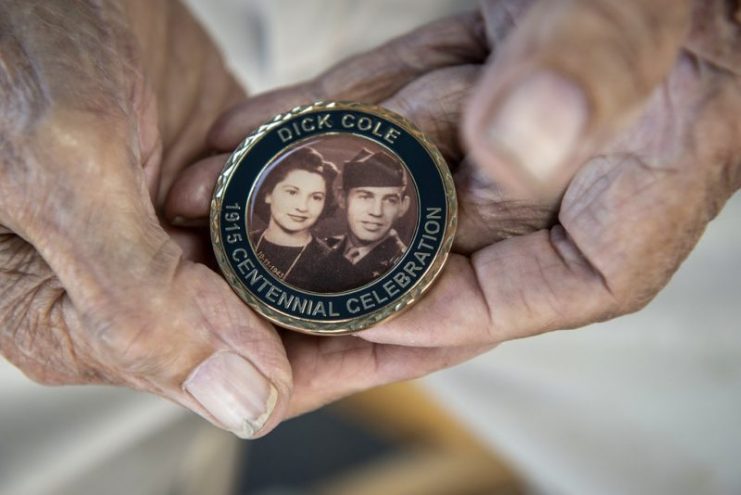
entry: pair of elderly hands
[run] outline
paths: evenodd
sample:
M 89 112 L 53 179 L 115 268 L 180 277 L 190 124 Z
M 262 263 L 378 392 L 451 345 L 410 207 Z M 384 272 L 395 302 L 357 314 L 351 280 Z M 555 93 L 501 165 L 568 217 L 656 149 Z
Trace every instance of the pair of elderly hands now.
M 213 43 L 181 3 L 138 0 L 38 2 L 7 0 L 0 5 L 0 351 L 31 378 L 46 384 L 105 383 L 123 385 L 163 396 L 246 438 L 265 434 L 284 419 L 369 387 L 419 376 L 463 361 L 507 340 L 610 318 L 642 308 L 664 285 L 698 240 L 706 225 L 741 184 L 741 9 L 733 0 L 627 0 L 486 1 L 478 12 L 439 21 L 343 62 L 313 80 L 248 99 L 229 73 Z M 459 229 L 449 263 L 431 292 L 409 311 L 390 322 L 352 336 L 325 339 L 278 330 L 249 310 L 208 263 L 210 249 L 205 225 L 212 188 L 228 153 L 255 127 L 278 112 L 319 99 L 353 100 L 383 105 L 411 119 L 438 144 L 453 171 L 459 196 Z

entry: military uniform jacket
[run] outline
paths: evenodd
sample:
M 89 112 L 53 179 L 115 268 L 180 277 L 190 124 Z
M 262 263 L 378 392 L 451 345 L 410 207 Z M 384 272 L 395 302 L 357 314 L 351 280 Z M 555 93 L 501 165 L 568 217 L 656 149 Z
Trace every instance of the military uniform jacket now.
M 376 246 L 355 264 L 346 259 L 344 255 L 348 241 L 346 235 L 331 237 L 324 242 L 330 247 L 330 252 L 326 260 L 324 291 L 329 292 L 338 292 L 357 288 L 370 282 L 387 272 L 399 260 L 406 250 L 406 246 L 401 240 L 395 230 L 392 229 L 384 240 Z

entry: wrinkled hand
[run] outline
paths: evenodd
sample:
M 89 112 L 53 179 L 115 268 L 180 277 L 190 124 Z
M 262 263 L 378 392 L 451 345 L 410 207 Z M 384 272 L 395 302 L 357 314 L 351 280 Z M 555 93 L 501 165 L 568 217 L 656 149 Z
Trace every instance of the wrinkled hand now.
M 205 159 L 184 170 L 173 186 L 166 203 L 166 216 L 177 224 L 206 225 L 214 183 L 230 151 L 252 130 L 278 113 L 307 102 L 331 98 L 380 103 L 417 121 L 436 142 L 451 163 L 457 163 L 462 156 L 456 132 L 463 98 L 480 71 L 480 64 L 487 55 L 483 23 L 478 15 L 467 15 L 431 25 L 370 52 L 343 62 L 313 81 L 253 97 L 234 107 L 214 124 L 209 137 L 210 146 L 225 152 Z M 319 338 L 289 332 L 282 334 L 293 370 L 294 386 L 290 414 L 299 414 L 358 390 L 424 373 L 461 359 L 447 348 L 431 349 L 389 345 L 378 345 L 353 337 Z M 474 351 L 466 348 L 465 357 Z M 522 210 L 531 216 L 529 207 Z
M 483 3 L 481 15 L 464 16 L 427 26 L 374 51 L 343 62 L 315 80 L 258 96 L 233 108 L 214 125 L 209 140 L 215 148 L 230 152 L 249 131 L 274 114 L 317 99 L 348 99 L 381 104 L 410 118 L 437 142 L 454 171 L 459 197 L 460 219 L 454 252 L 440 280 L 425 298 L 399 318 L 351 337 L 321 339 L 290 333 L 283 336 L 294 374 L 293 412 L 299 412 L 362 388 L 417 376 L 454 364 L 510 339 L 579 326 L 634 311 L 646 304 L 665 284 L 695 244 L 707 223 L 741 184 L 741 41 L 737 24 L 723 1 L 701 2 L 686 2 L 601 0 L 545 2 L 500 1 Z M 193 222 L 206 220 L 211 190 L 227 155 L 220 155 L 197 163 L 185 170 L 171 190 L 166 209 L 168 217 Z M 459 138 L 460 122 L 465 122 L 463 134 L 474 159 L 466 159 Z
M 20 0 L 0 3 L 0 292 L 0 351 L 30 377 L 47 384 L 98 383 L 120 384 L 164 396 L 245 437 L 269 431 L 278 420 L 266 421 L 274 404 L 276 418 L 283 416 L 291 386 L 290 368 L 282 345 L 273 328 L 250 312 L 217 274 L 184 258 L 182 248 L 193 258 L 196 234 L 163 230 L 158 219 L 159 206 L 172 181 L 183 167 L 207 153 L 205 134 L 218 114 L 245 95 L 226 70 L 217 49 L 179 2 L 114 1 L 77 1 L 31 2 Z

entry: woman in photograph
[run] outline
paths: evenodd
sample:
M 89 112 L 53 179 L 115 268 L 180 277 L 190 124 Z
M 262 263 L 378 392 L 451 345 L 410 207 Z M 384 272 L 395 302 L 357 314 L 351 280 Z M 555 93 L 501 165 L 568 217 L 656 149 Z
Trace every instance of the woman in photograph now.
M 312 229 L 320 218 L 327 216 L 335 207 L 332 185 L 338 173 L 335 165 L 327 161 L 315 150 L 307 146 L 298 149 L 281 159 L 261 184 L 255 203 L 253 213 L 267 224 L 266 228 L 252 232 L 250 236 L 259 259 L 275 276 L 300 289 L 319 291 L 321 261 L 329 254 L 329 247 L 312 233 Z

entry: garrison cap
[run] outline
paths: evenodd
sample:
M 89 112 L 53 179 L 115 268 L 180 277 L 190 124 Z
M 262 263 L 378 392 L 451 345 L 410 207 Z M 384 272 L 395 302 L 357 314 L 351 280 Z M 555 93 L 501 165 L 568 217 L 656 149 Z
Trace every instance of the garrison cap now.
M 407 179 L 402 165 L 390 155 L 384 152 L 373 153 L 363 147 L 360 153 L 345 164 L 343 170 L 342 186 L 345 191 L 358 187 L 406 187 Z

